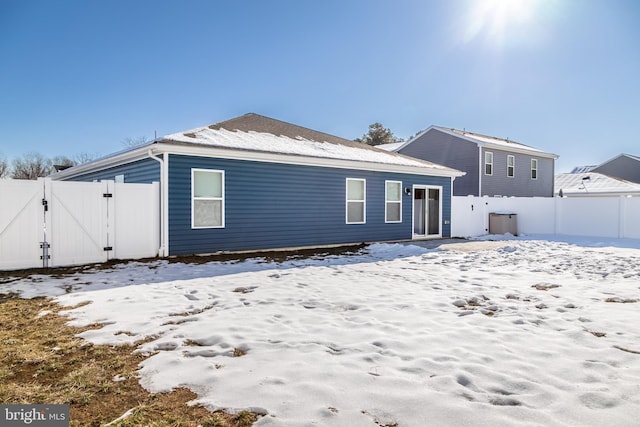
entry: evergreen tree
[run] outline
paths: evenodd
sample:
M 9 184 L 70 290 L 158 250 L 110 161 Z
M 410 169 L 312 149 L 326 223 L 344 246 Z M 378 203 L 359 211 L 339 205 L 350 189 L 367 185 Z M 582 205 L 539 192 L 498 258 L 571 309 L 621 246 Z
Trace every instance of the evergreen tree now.
M 389 128 L 385 128 L 381 123 L 377 122 L 370 125 L 367 133 L 362 136 L 364 137 L 355 139 L 356 142 L 359 142 L 374 146 L 382 144 L 385 144 L 401 142 L 404 141 L 400 138 L 397 138 L 391 131 Z

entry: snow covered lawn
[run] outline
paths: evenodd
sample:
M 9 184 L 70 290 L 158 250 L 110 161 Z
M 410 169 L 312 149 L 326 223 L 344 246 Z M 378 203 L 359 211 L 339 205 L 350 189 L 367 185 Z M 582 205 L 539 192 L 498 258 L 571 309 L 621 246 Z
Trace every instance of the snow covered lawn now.
M 517 239 L 504 242 L 474 242 L 433 249 L 416 246 L 375 244 L 356 254 L 287 261 L 279 263 L 256 259 L 233 263 L 182 264 L 160 261 L 149 264 L 133 263 L 72 277 L 54 278 L 42 276 L 1 285 L 0 291 L 18 290 L 29 296 L 41 293 L 58 295 L 57 300 L 66 306 L 91 303 L 68 311 L 74 325 L 105 324 L 102 328 L 81 334 L 93 343 L 121 344 L 153 337 L 139 349 L 152 355 L 141 365 L 140 383 L 151 392 L 167 391 L 182 385 L 198 393 L 198 402 L 210 408 L 248 409 L 266 414 L 257 425 L 417 426 L 460 425 L 592 425 L 633 426 L 640 420 L 640 248 L 586 246 L 575 239 L 566 242 Z

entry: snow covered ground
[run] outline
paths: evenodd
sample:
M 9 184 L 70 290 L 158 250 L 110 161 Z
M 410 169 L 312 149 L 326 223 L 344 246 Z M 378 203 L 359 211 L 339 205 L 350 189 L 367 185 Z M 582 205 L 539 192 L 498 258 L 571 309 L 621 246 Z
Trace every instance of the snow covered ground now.
M 640 410 L 640 241 L 603 241 L 572 238 L 549 240 L 519 238 L 505 241 L 457 243 L 440 247 L 376 243 L 355 254 L 272 262 L 257 258 L 239 262 L 191 264 L 160 262 L 127 264 L 63 277 L 36 276 L 0 284 L 0 292 L 19 291 L 25 296 L 54 295 L 62 305 L 90 304 L 67 311 L 75 326 L 101 322 L 105 327 L 81 334 L 93 343 L 122 344 L 153 337 L 138 349 L 152 355 L 141 364 L 140 384 L 155 393 L 184 385 L 199 394 L 196 401 L 212 409 L 253 410 L 266 414 L 257 425 L 414 426 L 463 425 L 638 426 Z

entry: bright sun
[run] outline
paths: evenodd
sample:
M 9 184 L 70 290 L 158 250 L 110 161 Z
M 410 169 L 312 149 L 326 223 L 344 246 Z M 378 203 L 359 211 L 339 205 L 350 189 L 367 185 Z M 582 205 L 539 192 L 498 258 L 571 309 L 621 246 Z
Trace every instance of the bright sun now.
M 481 36 L 489 40 L 502 44 L 515 33 L 522 33 L 527 25 L 532 19 L 537 8 L 538 0 L 475 0 L 471 2 L 472 7 L 469 12 L 465 34 L 464 41 L 469 42 Z

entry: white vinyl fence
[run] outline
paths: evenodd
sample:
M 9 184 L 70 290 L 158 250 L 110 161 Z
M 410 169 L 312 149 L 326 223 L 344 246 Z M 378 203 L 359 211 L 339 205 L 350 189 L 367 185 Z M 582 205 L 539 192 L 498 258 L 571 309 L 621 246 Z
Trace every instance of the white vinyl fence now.
M 488 234 L 489 213 L 517 213 L 517 226 L 519 234 L 552 234 L 617 238 L 640 238 L 640 197 L 567 197 L 563 198 L 521 197 L 498 198 L 488 197 L 464 197 L 454 196 L 452 200 L 452 237 L 470 237 Z
M 57 267 L 107 261 L 111 259 L 129 259 L 157 256 L 159 243 L 159 184 L 125 184 L 112 181 L 86 182 L 53 181 L 47 178 L 35 181 L 21 180 L 0 180 L 0 270 L 42 267 Z

